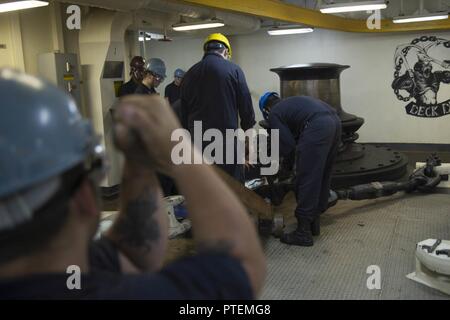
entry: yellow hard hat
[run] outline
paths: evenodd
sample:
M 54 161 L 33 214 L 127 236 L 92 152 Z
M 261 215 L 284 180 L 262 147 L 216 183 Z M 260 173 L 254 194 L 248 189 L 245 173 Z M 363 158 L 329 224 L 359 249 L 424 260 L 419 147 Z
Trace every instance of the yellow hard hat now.
M 205 40 L 204 44 L 204 48 L 206 48 L 206 46 L 209 42 L 214 41 L 220 42 L 226 46 L 228 50 L 230 58 L 232 57 L 232 49 L 229 40 L 223 34 L 219 33 L 212 33 L 214 34 L 210 34 Z

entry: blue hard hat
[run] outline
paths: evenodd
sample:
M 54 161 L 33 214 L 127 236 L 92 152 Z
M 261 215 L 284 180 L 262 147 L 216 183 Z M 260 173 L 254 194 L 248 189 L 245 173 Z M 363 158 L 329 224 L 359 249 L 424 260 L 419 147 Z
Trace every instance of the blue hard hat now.
M 177 68 L 179 69 L 176 69 L 174 73 L 174 77 L 181 78 L 183 78 L 185 74 L 185 71 L 181 69 Z
M 277 92 L 266 92 L 265 94 L 260 97 L 259 104 L 260 111 L 262 112 L 264 119 L 266 119 L 267 121 L 269 113 L 268 112 L 265 108 L 267 101 L 272 95 L 279 97 Z
M 166 67 L 164 61 L 158 58 L 151 58 L 147 64 L 146 69 L 146 70 L 151 72 L 163 78 L 164 80 L 166 77 Z
M 59 175 L 86 161 L 96 147 L 93 143 L 97 138 L 91 125 L 87 120 L 83 120 L 73 99 L 67 94 L 55 86 L 47 82 L 15 70 L 5 68 L 0 70 L 0 95 L 2 99 L 0 114 L 0 198 L 9 196 Z

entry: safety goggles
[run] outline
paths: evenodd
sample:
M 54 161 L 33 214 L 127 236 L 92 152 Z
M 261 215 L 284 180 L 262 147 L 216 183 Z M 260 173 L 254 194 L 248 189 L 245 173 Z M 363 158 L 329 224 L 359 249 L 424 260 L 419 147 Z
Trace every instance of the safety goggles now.
M 156 80 L 160 82 L 164 81 L 165 78 L 159 75 L 152 72 L 149 73 L 156 79 L 154 80 Z

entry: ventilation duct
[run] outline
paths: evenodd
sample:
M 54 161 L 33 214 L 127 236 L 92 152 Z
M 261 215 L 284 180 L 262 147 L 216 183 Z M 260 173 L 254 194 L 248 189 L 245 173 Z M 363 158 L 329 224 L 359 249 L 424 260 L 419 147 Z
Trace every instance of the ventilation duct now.
M 210 8 L 195 7 L 165 0 L 150 0 L 134 1 L 112 0 L 75 0 L 70 3 L 96 7 L 112 10 L 135 12 L 135 16 L 140 19 L 151 21 L 151 28 L 163 30 L 165 26 L 166 28 L 179 21 L 180 16 L 187 17 L 194 19 L 205 19 L 214 17 L 218 19 L 223 20 L 226 26 L 217 30 L 230 35 L 234 34 L 251 33 L 260 29 L 261 23 L 258 18 L 209 9 Z M 192 35 L 202 34 L 206 31 L 200 32 L 190 32 L 185 34 Z

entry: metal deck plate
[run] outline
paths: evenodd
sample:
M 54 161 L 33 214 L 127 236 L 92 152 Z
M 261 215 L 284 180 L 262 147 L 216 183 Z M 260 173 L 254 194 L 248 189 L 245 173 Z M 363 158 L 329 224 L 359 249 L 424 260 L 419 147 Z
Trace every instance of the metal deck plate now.
M 316 239 L 313 247 L 307 248 L 284 245 L 274 238 L 269 239 L 266 245 L 266 251 L 268 263 L 268 276 L 262 298 L 267 299 L 429 299 L 450 299 L 450 297 L 406 278 L 415 268 L 415 246 L 419 241 L 430 238 L 450 239 L 450 196 L 439 194 L 419 195 L 397 195 L 389 198 L 363 201 L 343 201 L 322 216 L 322 235 Z M 366 285 L 369 276 L 366 272 L 369 265 L 378 265 L 381 270 L 381 290 L 369 290 Z M 291 206 L 293 211 L 294 203 L 291 198 Z

